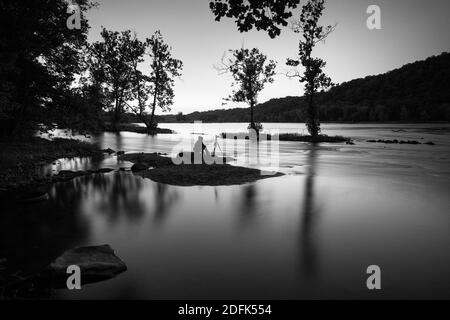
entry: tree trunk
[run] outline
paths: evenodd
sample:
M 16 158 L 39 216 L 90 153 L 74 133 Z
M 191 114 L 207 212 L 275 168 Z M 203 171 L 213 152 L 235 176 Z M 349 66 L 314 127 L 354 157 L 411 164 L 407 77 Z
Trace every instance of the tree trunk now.
M 150 127 L 151 125 L 152 129 L 156 129 L 156 126 L 154 121 L 154 117 L 157 101 L 157 97 L 158 91 L 157 93 L 157 88 L 155 88 L 154 100 L 153 102 L 152 111 L 150 119 Z
M 115 102 L 115 106 L 113 120 L 113 129 L 116 133 L 119 132 L 119 128 L 118 126 L 120 121 L 119 108 L 119 102 L 118 97 L 116 97 Z
M 152 133 L 152 129 L 151 122 L 148 122 L 145 117 L 145 116 L 141 114 L 139 117 L 141 122 L 143 122 L 146 127 L 147 133 L 148 134 Z
M 256 131 L 257 141 L 259 141 L 259 127 L 258 129 L 254 120 L 254 111 L 255 103 L 256 102 L 252 101 L 250 103 L 250 128 Z
M 308 131 L 313 138 L 316 138 L 319 134 L 320 129 L 317 117 L 317 111 L 314 104 L 314 91 L 307 93 L 308 100 L 307 115 L 307 127 Z
M 114 95 L 115 105 L 114 107 L 112 123 L 113 131 L 118 132 L 118 125 L 120 120 L 119 107 L 119 95 L 118 82 L 116 79 L 114 82 Z
M 254 110 L 253 101 L 250 106 L 250 124 L 252 128 L 255 128 L 254 117 Z

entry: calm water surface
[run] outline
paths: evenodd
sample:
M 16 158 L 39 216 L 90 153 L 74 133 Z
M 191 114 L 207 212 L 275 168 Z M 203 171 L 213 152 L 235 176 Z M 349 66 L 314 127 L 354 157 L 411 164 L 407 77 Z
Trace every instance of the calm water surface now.
M 14 207 L 2 204 L 0 249 L 26 271 L 44 266 L 64 251 L 77 246 L 110 244 L 128 266 L 128 271 L 114 279 L 84 286 L 82 291 L 57 290 L 51 297 L 55 299 L 82 299 L 249 298 L 291 299 L 302 298 L 450 298 L 450 127 L 446 125 L 361 125 L 323 124 L 323 133 L 349 136 L 355 139 L 356 145 L 324 144 L 314 147 L 306 143 L 280 142 L 279 151 L 280 171 L 286 175 L 239 186 L 210 187 L 206 186 L 180 187 L 156 183 L 127 171 L 81 177 L 65 183 L 55 184 L 49 191 L 51 199 L 44 203 Z M 246 130 L 246 124 L 205 124 L 195 127 L 191 124 L 160 124 L 176 131 L 177 135 L 160 135 L 153 137 L 134 133 L 106 134 L 91 138 L 103 148 L 133 152 L 158 152 L 171 153 L 176 145 L 187 150 L 192 139 L 203 133 L 208 148 L 212 148 L 215 135 L 225 131 L 237 132 Z M 87 159 L 60 160 L 43 169 L 52 174 L 64 169 L 81 170 L 94 167 L 128 168 L 132 165 L 111 156 L 99 164 Z M 373 292 L 366 289 L 366 268 L 373 264 L 380 265 L 382 272 L 382 291 Z M 437 145 L 390 145 L 366 143 L 367 138 L 433 141 Z M 302 132 L 304 126 L 297 124 L 264 124 L 266 130 L 276 129 L 280 132 Z M 246 155 L 245 145 L 241 145 L 233 155 L 240 164 Z

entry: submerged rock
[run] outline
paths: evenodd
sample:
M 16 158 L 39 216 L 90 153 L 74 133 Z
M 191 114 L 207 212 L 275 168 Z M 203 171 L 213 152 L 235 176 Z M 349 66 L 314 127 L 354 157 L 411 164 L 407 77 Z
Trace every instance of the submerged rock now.
M 108 154 L 112 154 L 116 152 L 112 149 L 110 148 L 105 149 L 101 150 L 103 152 Z
M 108 168 L 103 168 L 96 170 L 95 173 L 108 173 L 112 171 L 114 171 L 114 169 Z
M 62 170 L 56 175 L 52 177 L 53 182 L 56 182 L 67 181 L 75 178 L 92 174 L 104 173 L 108 173 L 112 171 L 114 171 L 114 169 L 108 168 L 101 168 L 96 170 L 76 171 L 66 170 Z
M 421 144 L 420 142 L 411 140 L 406 140 L 408 141 L 401 141 L 398 143 L 403 144 L 410 144 L 414 145 Z
M 75 178 L 78 177 L 87 175 L 92 173 L 89 171 L 75 171 L 65 170 L 61 170 L 57 175 L 53 177 L 53 180 L 58 181 L 56 182 L 63 181 L 67 181 Z
M 367 140 L 367 142 L 372 143 L 376 143 L 393 144 L 405 144 L 416 145 L 421 144 L 420 142 L 413 140 L 396 140 L 398 139 L 390 140 L 384 140 L 380 139 L 378 140 Z
M 173 164 L 179 165 L 180 164 L 224 164 L 235 161 L 235 159 L 231 157 L 227 157 L 225 156 L 221 157 L 213 156 L 211 155 L 208 159 L 205 154 L 201 162 L 200 160 L 202 159 L 195 159 L 195 154 L 192 152 L 180 152 L 174 160 L 173 158 Z M 197 160 L 200 163 L 196 163 Z
M 131 167 L 131 171 L 136 172 L 147 170 L 150 167 L 147 164 L 143 163 L 136 163 Z
M 75 248 L 67 251 L 50 264 L 46 273 L 53 281 L 55 286 L 63 286 L 68 276 L 66 272 L 69 266 L 75 265 L 81 268 L 81 279 L 83 284 L 105 280 L 112 278 L 121 273 L 127 270 L 126 264 L 121 259 L 115 255 L 114 250 L 108 245 L 103 245 L 99 246 L 92 246 Z
M 126 154 L 122 156 L 122 160 L 127 161 L 133 162 L 135 164 L 144 164 L 147 166 L 144 170 L 150 167 L 160 167 L 164 166 L 173 165 L 172 159 L 168 157 L 161 156 L 160 154 L 156 153 L 134 153 L 132 154 Z
M 30 191 L 32 192 L 27 192 L 19 196 L 18 201 L 24 203 L 32 203 L 44 201 L 48 200 L 50 198 L 48 193 L 44 191 Z

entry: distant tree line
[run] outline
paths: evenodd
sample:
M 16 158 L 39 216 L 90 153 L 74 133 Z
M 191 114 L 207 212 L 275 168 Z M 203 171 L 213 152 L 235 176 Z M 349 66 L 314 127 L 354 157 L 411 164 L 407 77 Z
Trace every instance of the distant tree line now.
M 319 116 L 322 121 L 339 121 L 348 122 L 371 121 L 377 122 L 388 121 L 423 122 L 432 121 L 450 121 L 450 91 L 447 86 L 450 81 L 450 53 L 443 53 L 438 56 L 434 56 L 422 61 L 415 62 L 381 75 L 367 77 L 346 82 L 336 86 L 327 91 L 318 94 L 317 101 Z M 306 116 L 307 102 L 304 97 L 286 97 L 284 98 L 272 99 L 255 107 L 254 117 L 262 122 L 306 122 Z M 162 122 L 191 121 L 200 120 L 206 122 L 245 122 L 250 121 L 248 109 L 244 108 L 234 108 L 184 114 L 161 116 L 157 120 Z
M 362 79 L 358 79 L 344 83 L 332 89 L 321 97 L 321 119 L 327 120 L 346 121 L 450 121 L 450 92 L 449 88 L 450 74 L 450 53 L 442 53 L 441 55 L 430 57 L 425 60 L 408 64 L 400 68 L 378 76 L 369 76 Z

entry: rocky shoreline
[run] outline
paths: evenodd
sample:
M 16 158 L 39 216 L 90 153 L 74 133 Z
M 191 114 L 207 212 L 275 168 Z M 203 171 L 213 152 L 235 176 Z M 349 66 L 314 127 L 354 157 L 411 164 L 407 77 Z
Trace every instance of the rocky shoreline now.
M 282 133 L 278 135 L 274 135 L 266 134 L 264 138 L 271 141 L 273 137 L 279 141 L 301 142 L 318 143 L 345 143 L 350 144 L 352 141 L 352 139 L 347 137 L 339 136 L 318 135 L 317 137 L 313 137 L 309 135 L 303 135 L 296 133 Z M 248 132 L 230 133 L 225 133 L 225 132 L 220 134 L 223 139 L 226 139 L 249 140 L 250 138 Z M 261 133 L 261 137 L 263 136 Z
M 0 154 L 0 191 L 14 190 L 32 188 L 64 178 L 62 175 L 58 177 L 46 176 L 39 175 L 39 168 L 52 162 L 62 158 L 88 157 L 101 160 L 105 154 L 94 144 L 73 139 L 67 139 L 57 138 L 50 140 L 35 137 L 24 141 L 10 142 L 0 142 L 0 148 L 2 151 Z
M 434 145 L 436 144 L 431 141 L 430 141 L 423 143 L 420 142 L 415 140 L 400 140 L 396 139 L 390 140 L 384 140 L 381 139 L 377 140 L 367 140 L 367 142 L 371 143 L 375 143 L 394 144 L 401 144 L 418 145 L 422 144 L 429 145 Z
M 210 165 L 206 164 L 192 164 L 181 161 L 176 165 L 172 159 L 160 153 L 142 153 L 126 154 L 122 151 L 115 151 L 111 149 L 100 150 L 96 145 L 72 139 L 60 139 L 48 140 L 40 138 L 34 138 L 29 141 L 1 145 L 4 151 L 0 159 L 0 197 L 21 203 L 39 201 L 49 198 L 46 191 L 51 184 L 68 181 L 75 178 L 89 175 L 106 173 L 116 170 L 111 168 L 78 171 L 62 170 L 55 175 L 49 174 L 44 175 L 37 173 L 41 167 L 61 158 L 86 157 L 101 160 L 105 154 L 116 154 L 121 160 L 128 161 L 133 163 L 132 171 L 141 176 L 162 183 L 181 186 L 208 185 L 212 186 L 242 184 L 252 182 L 262 179 L 283 175 L 277 172 L 265 173 L 257 169 L 233 166 L 227 163 L 231 158 L 214 158 L 215 163 Z M 192 155 L 186 156 L 191 159 Z

